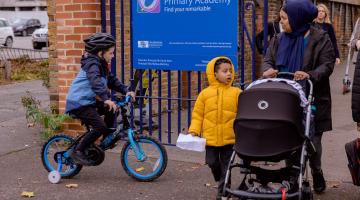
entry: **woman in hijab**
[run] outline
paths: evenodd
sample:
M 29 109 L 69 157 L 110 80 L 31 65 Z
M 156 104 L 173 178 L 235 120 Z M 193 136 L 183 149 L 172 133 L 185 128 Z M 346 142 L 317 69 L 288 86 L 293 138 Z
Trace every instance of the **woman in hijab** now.
M 314 84 L 314 102 L 316 107 L 315 118 L 315 135 L 311 138 L 317 152 L 313 154 L 310 159 L 310 166 L 312 170 L 313 182 L 314 190 L 318 193 L 325 191 L 326 185 L 321 166 L 321 158 L 322 150 L 321 139 L 324 132 L 332 130 L 331 107 L 331 99 L 329 78 L 333 71 L 335 60 L 334 51 L 328 34 L 324 31 L 311 26 L 310 25 L 317 16 L 318 10 L 309 0 L 287 0 L 284 4 L 280 12 L 281 22 L 284 32 L 273 38 L 266 53 L 263 65 L 263 77 L 272 78 L 277 76 L 278 72 L 290 72 L 294 73 L 294 80 L 304 80 L 309 78 Z

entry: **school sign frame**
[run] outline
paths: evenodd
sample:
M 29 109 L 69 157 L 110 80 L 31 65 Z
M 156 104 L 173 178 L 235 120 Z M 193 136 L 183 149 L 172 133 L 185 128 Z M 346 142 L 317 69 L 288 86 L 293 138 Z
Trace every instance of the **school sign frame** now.
M 132 0 L 131 14 L 132 52 L 132 59 L 133 67 L 137 69 L 181 70 L 188 71 L 205 71 L 207 63 L 213 58 L 219 56 L 226 56 L 230 58 L 237 69 L 238 35 L 238 0 Z

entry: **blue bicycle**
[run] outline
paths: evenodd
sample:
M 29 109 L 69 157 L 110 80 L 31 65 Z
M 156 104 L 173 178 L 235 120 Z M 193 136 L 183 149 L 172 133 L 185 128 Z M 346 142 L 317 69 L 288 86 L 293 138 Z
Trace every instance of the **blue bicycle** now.
M 127 137 L 125 144 L 123 146 L 121 153 L 121 163 L 123 168 L 129 176 L 139 181 L 151 181 L 160 177 L 166 168 L 168 159 L 166 150 L 162 144 L 154 138 L 144 135 L 139 135 L 131 126 L 129 119 L 132 115 L 127 115 L 130 105 L 131 107 L 131 97 L 127 96 L 123 101 L 117 100 L 116 103 L 120 111 L 122 117 L 122 121 L 117 127 L 112 129 L 113 132 L 104 138 L 99 145 L 93 144 L 84 151 L 92 166 L 100 165 L 104 160 L 105 155 L 104 151 L 114 148 L 119 140 Z M 50 172 L 48 178 L 51 183 L 58 183 L 61 178 L 70 178 L 78 174 L 84 165 L 77 164 L 71 159 L 70 155 L 74 148 L 80 141 L 85 134 L 82 135 L 76 138 L 73 138 L 67 135 L 60 134 L 52 137 L 43 145 L 41 156 L 43 165 L 48 172 Z

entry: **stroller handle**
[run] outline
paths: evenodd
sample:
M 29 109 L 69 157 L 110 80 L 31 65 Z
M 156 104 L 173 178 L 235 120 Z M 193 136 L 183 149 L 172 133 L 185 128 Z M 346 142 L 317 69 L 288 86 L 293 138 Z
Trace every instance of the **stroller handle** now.
M 308 78 L 304 79 L 308 82 L 310 88 L 309 89 L 308 101 L 311 102 L 313 95 L 313 85 L 312 81 Z M 290 72 L 280 72 L 276 75 L 281 76 L 290 76 L 294 77 L 295 74 Z
M 306 109 L 307 110 L 306 115 L 305 133 L 305 135 L 308 139 L 309 138 L 310 130 L 309 132 L 310 126 L 310 120 L 312 111 L 311 108 L 313 97 L 313 85 L 312 81 L 308 78 L 305 80 L 308 82 L 309 86 L 308 105 Z M 278 75 L 282 76 L 280 75 L 290 76 L 294 77 L 294 73 L 286 72 L 279 72 Z

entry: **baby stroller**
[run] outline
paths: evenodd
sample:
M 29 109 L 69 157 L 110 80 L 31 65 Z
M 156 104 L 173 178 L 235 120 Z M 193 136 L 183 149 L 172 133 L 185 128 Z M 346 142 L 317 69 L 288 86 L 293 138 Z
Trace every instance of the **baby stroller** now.
M 275 78 L 277 79 L 263 79 L 256 81 L 249 85 L 245 91 L 239 96 L 238 111 L 234 124 L 235 136 L 235 140 L 234 151 L 230 160 L 225 180 L 223 191 L 223 198 L 234 196 L 244 199 L 313 199 L 313 195 L 308 181 L 307 162 L 309 155 L 315 150 L 309 138 L 313 86 L 311 81 L 307 80 L 308 93 L 307 97 L 301 87 L 297 82 L 286 79 Z M 245 175 L 240 184 L 237 188 L 231 188 L 231 176 L 233 168 L 240 168 L 240 173 Z M 287 162 L 286 166 L 273 169 L 266 168 L 256 165 L 258 161 L 270 162 L 274 162 L 278 163 L 284 160 Z M 278 75 L 293 76 L 291 73 L 281 73 Z M 237 156 L 241 159 L 238 163 L 235 159 Z

